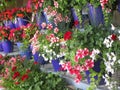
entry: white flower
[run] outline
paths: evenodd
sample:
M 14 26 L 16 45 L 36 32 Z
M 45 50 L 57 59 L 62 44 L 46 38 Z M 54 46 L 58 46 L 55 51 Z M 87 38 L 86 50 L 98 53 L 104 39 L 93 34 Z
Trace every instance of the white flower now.
M 43 46 L 44 49 L 47 49 L 47 46 Z
M 108 48 L 112 47 L 113 40 L 110 40 L 109 37 L 107 39 L 106 37 L 103 43 L 105 46 L 106 44 L 107 49 Z
M 64 64 L 64 63 L 61 59 L 59 64 L 61 65 Z
M 57 43 L 56 46 L 59 46 L 59 43 Z
M 109 60 L 113 59 L 112 58 L 110 54 L 109 53 L 106 54 L 108 59 Z
M 115 30 L 115 28 L 113 24 L 111 24 L 111 29 L 114 30 Z
M 120 34 L 120 30 L 118 30 L 119 35 Z
M 59 56 L 61 55 L 57 55 L 57 58 L 61 57 Z
M 50 57 L 50 61 L 51 60 L 54 58 Z
M 43 57 L 46 57 L 44 56 L 46 55 L 42 54 Z
M 118 61 L 119 65 L 120 63 L 120 58 Z
M 44 60 L 47 61 L 48 61 L 48 58 L 44 57 Z
M 120 40 L 120 36 L 118 36 L 119 41 Z

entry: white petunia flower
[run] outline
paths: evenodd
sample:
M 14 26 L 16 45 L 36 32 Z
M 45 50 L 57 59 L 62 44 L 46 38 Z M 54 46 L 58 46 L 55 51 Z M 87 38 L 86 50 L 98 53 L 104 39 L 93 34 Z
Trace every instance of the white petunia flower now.
M 120 40 L 120 36 L 118 36 L 119 41 Z
M 120 63 L 120 58 L 118 61 L 119 65 Z
M 115 30 L 115 27 L 112 23 L 111 25 L 111 29 L 114 30 Z

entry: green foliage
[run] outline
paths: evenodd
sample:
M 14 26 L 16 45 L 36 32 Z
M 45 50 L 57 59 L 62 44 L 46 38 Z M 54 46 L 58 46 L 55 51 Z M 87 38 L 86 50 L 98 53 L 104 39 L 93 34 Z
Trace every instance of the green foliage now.
M 15 1 L 17 0 L 0 0 L 0 12 L 8 8 L 9 6 L 14 5 L 15 5 Z
M 67 90 L 67 86 L 66 88 L 67 84 L 66 81 L 58 75 L 56 74 L 41 72 L 39 68 L 39 64 L 35 64 L 34 65 L 33 60 L 27 61 L 29 60 L 24 60 L 24 63 L 22 60 L 22 62 L 18 60 L 15 65 L 17 66 L 17 69 L 14 71 L 18 71 L 20 74 L 20 76 L 19 76 L 14 79 L 13 80 L 14 72 L 10 66 L 9 69 L 9 78 L 3 78 L 3 85 L 6 89 L 7 90 Z M 23 74 L 27 74 L 28 76 L 29 77 L 25 80 L 24 81 L 21 79 Z M 31 71 L 27 72 L 25 71 L 29 69 L 29 70 Z M 15 82 L 20 82 L 17 84 L 15 84 Z M 8 68 L 6 65 L 4 68 Z

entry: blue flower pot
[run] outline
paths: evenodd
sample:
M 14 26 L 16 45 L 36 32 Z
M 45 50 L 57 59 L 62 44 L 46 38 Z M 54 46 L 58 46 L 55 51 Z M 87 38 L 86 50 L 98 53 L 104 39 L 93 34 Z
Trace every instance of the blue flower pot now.
M 15 27 L 18 28 L 22 26 L 26 26 L 28 23 L 26 19 L 24 18 L 16 18 L 15 22 L 13 23 L 15 23 Z
M 104 16 L 102 11 L 102 7 L 100 6 L 99 5 L 96 9 L 93 5 L 89 4 L 88 5 L 88 14 L 90 21 L 90 23 L 91 25 L 96 27 L 100 25 L 100 24 L 104 24 Z
M 118 10 L 120 13 L 120 1 L 118 1 Z
M 2 42 L 2 46 L 4 54 L 5 53 L 9 53 L 13 51 L 13 43 L 9 40 L 5 40 L 3 41 Z
M 21 47 L 23 46 L 23 43 L 19 42 L 18 42 L 16 43 L 19 50 L 19 52 L 22 57 L 25 56 L 27 60 L 30 60 L 32 57 L 32 53 L 29 46 L 27 46 L 29 47 L 23 50 Z
M 47 63 L 46 62 L 42 56 L 39 56 L 39 52 L 36 52 L 33 56 L 35 62 L 37 62 L 43 65 Z
M 39 29 L 42 29 L 42 26 L 41 25 L 43 22 L 48 23 L 47 16 L 45 12 L 41 12 L 40 16 L 37 12 L 36 17 L 37 24 L 39 27 Z
M 79 20 L 74 8 L 71 8 L 71 12 L 73 19 L 74 22 L 77 21 L 79 22 Z M 74 26 L 79 29 L 80 29 L 80 24 L 78 23 L 78 24 Z
M 8 21 L 4 21 L 4 25 L 5 27 L 9 27 L 11 29 L 15 28 L 15 26 L 13 22 L 9 20 Z
M 97 60 L 94 65 L 93 69 L 94 71 L 99 73 L 101 69 L 100 68 L 101 60 Z M 88 70 L 89 71 L 85 71 L 88 83 L 90 84 L 91 80 L 90 79 L 90 71 Z M 104 85 L 105 84 L 105 80 L 101 77 L 101 79 L 99 83 L 99 85 Z M 98 76 L 97 75 L 93 77 L 95 78 L 93 79 L 98 80 Z
M 3 51 L 2 45 L 2 41 L 0 41 L 0 52 Z
M 59 64 L 60 60 L 58 59 L 53 59 L 52 61 L 52 65 L 55 72 L 62 70 L 61 69 L 61 65 Z

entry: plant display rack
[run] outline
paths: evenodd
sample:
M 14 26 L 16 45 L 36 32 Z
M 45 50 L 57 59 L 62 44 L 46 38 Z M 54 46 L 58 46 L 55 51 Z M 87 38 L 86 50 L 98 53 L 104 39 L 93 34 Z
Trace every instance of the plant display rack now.
M 66 72 L 55 72 L 52 66 L 52 64 L 48 63 L 50 64 L 41 65 L 40 68 L 43 72 L 50 73 L 51 72 L 55 74 L 60 73 L 58 74 L 62 77 L 60 78 L 64 78 L 67 82 L 68 84 L 72 86 L 78 90 L 88 90 L 86 89 L 90 86 L 89 85 L 86 80 L 79 82 L 81 83 L 76 83 L 71 75 Z M 14 56 L 19 55 L 19 51 L 16 45 L 14 43 L 14 48 L 13 52 L 6 54 L 4 52 L 0 52 L 0 54 L 4 55 L 3 56 L 7 55 L 8 56 Z M 100 85 L 96 90 L 108 90 L 104 85 Z M 1 87 L 0 90 L 5 90 L 5 89 Z M 120 86 L 119 89 L 120 90 Z

